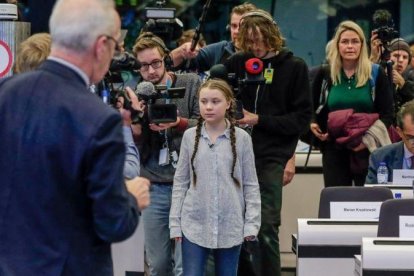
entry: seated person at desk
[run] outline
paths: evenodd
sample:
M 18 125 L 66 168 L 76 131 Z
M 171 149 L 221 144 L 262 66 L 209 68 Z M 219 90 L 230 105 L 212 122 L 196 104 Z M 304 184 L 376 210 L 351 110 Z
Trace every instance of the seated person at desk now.
M 374 151 L 370 156 L 368 172 L 365 183 L 369 184 L 374 184 L 378 183 L 377 178 L 377 172 L 380 162 L 385 162 L 389 172 L 388 178 L 388 182 L 392 182 L 392 171 L 395 169 L 414 169 L 414 100 L 412 100 L 403 105 L 397 114 L 396 119 L 397 125 L 396 129 L 399 136 L 401 137 L 402 141 L 385 146 Z

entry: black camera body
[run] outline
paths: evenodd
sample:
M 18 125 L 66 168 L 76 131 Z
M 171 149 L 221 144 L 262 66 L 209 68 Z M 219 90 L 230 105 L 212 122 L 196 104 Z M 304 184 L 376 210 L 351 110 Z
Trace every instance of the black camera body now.
M 133 109 L 131 105 L 131 101 L 124 90 L 125 82 L 126 82 L 122 76 L 123 74 L 127 73 L 132 74 L 140 68 L 140 64 L 132 54 L 127 52 L 123 52 L 113 57 L 111 61 L 109 69 L 104 78 L 101 82 L 94 87 L 93 92 L 103 100 L 107 104 L 117 109 L 120 108 L 120 98 L 123 98 L 123 108 L 131 111 L 131 117 L 132 121 L 136 123 L 140 120 L 139 116 L 139 112 Z
M 148 122 L 153 124 L 168 123 L 177 122 L 177 106 L 172 103 L 168 103 L 169 99 L 183 98 L 185 94 L 185 87 L 175 88 L 166 88 L 166 86 L 155 86 L 152 91 L 148 92 L 149 90 L 144 87 L 144 89 L 140 88 L 140 83 L 137 87 L 136 93 L 137 93 L 139 100 L 142 100 L 146 103 L 147 107 Z M 164 99 L 167 103 L 156 103 L 160 99 Z M 153 85 L 147 82 L 145 82 L 149 85 Z
M 109 69 L 110 72 L 128 71 L 139 70 L 141 66 L 137 59 L 130 53 L 128 52 L 124 52 L 120 54 L 115 56 L 114 57 L 111 61 Z
M 123 90 L 124 82 L 122 75 L 123 72 L 131 72 L 139 70 L 141 66 L 137 59 L 129 52 L 123 52 L 113 57 L 111 61 L 109 69 L 107 73 L 104 78 L 104 82 L 109 90 L 110 99 L 109 103 L 113 106 L 116 106 L 119 97 L 124 97 L 124 109 L 131 109 L 131 104 L 129 99 L 126 94 Z
M 145 14 L 147 21 L 144 26 L 142 30 L 146 32 L 150 32 L 161 38 L 165 44 L 167 48 L 171 49 L 176 47 L 172 43 L 182 36 L 183 28 L 183 23 L 179 19 L 175 17 L 175 13 L 176 9 L 172 8 L 164 8 L 165 1 L 157 1 L 157 7 L 149 7 L 145 8 Z
M 378 37 L 384 45 L 386 45 L 390 43 L 393 39 L 398 37 L 398 31 L 397 31 L 392 27 L 387 26 L 383 26 L 381 27 L 376 29 L 376 33 L 378 34 Z
M 374 13 L 373 18 L 373 22 L 374 32 L 376 32 L 384 47 L 387 47 L 390 42 L 395 38 L 397 38 L 399 34 L 397 30 L 394 29 L 394 23 L 391 14 L 386 10 L 378 10 Z

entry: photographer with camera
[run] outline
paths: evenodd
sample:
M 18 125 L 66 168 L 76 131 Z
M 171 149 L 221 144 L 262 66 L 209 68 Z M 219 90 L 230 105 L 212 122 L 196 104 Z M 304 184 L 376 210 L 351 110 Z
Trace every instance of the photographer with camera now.
M 257 9 L 256 6 L 250 3 L 244 3 L 234 7 L 230 15 L 230 21 L 227 27 L 230 31 L 231 40 L 229 41 L 224 40 L 219 42 L 210 44 L 202 48 L 195 48 L 192 52 L 191 47 L 191 42 L 184 43 L 179 47 L 171 51 L 171 57 L 174 63 L 174 67 L 177 68 L 181 66 L 185 60 L 191 59 L 190 65 L 189 69 L 199 71 L 197 72 L 208 71 L 214 64 L 222 63 L 229 57 L 236 52 L 238 48 L 237 43 L 237 38 L 239 31 L 239 22 L 243 14 Z
M 242 251 L 239 266 L 239 275 L 281 275 L 279 243 L 278 235 L 279 231 L 282 197 L 283 178 L 285 165 L 294 153 L 300 135 L 309 123 L 311 118 L 312 108 L 308 74 L 308 69 L 305 62 L 283 47 L 283 38 L 278 26 L 270 14 L 262 10 L 256 10 L 245 14 L 241 17 L 237 43 L 241 51 L 232 56 L 225 62 L 228 72 L 235 72 L 237 79 L 244 79 L 247 71 L 253 71 L 261 62 L 253 62 L 253 68 L 245 68 L 254 60 L 263 62 L 265 82 L 246 86 L 240 94 L 244 109 L 244 117 L 237 122 L 242 125 L 249 125 L 252 129 L 252 137 L 256 168 L 260 187 L 261 197 L 262 222 L 258 237 L 258 242 L 254 242 L 251 249 L 248 244 Z
M 387 75 L 392 76 L 392 83 L 394 103 L 394 113 L 397 114 L 402 105 L 410 100 L 414 99 L 414 76 L 413 72 L 408 70 L 411 57 L 411 52 L 408 44 L 401 38 L 397 38 L 390 41 L 388 48 L 390 52 L 390 61 L 392 61 L 392 68 L 391 72 L 386 71 Z M 374 32 L 371 39 L 371 60 L 377 63 L 381 62 L 378 52 L 382 50 L 383 43 L 378 37 L 378 33 Z M 391 140 L 394 142 L 400 141 L 400 137 L 394 131 L 390 131 Z M 393 125 L 395 126 L 395 121 Z
M 412 71 L 409 66 L 411 59 L 411 52 L 408 44 L 402 38 L 398 38 L 398 31 L 394 29 L 394 24 L 391 14 L 386 10 L 377 10 L 373 16 L 373 23 L 374 29 L 371 36 L 371 48 L 370 59 L 372 62 L 380 64 L 385 70 L 388 77 L 389 83 L 393 91 L 394 107 L 394 118 L 396 118 L 396 115 L 403 104 L 408 101 L 414 99 L 414 76 Z M 393 124 L 389 129 L 389 134 L 392 142 L 400 141 L 400 137 L 395 129 L 396 123 L 394 119 Z
M 137 87 L 138 96 L 143 95 L 153 95 L 157 98 L 152 100 L 151 106 L 147 106 L 148 112 L 141 123 L 142 131 L 138 138 L 141 157 L 141 176 L 147 177 L 152 183 L 150 192 L 151 200 L 151 206 L 143 212 L 146 256 L 151 276 L 159 275 L 164 276 L 173 275 L 173 262 L 171 254 L 174 243 L 170 238 L 169 221 L 173 180 L 183 133 L 188 128 L 196 125 L 199 114 L 198 100 L 196 93 L 201 83 L 199 77 L 193 73 L 177 75 L 167 70 L 170 65 L 169 52 L 164 43 L 160 38 L 151 33 L 143 33 L 137 39 L 133 49 L 134 54 L 141 65 L 140 72 L 142 79 L 155 85 L 163 85 L 169 88 L 185 87 L 185 93 L 182 99 L 159 99 L 155 91 L 146 92 L 141 90 L 149 86 L 142 82 Z M 165 123 L 155 123 L 148 121 L 151 109 L 157 105 L 167 103 L 176 104 L 176 121 Z M 181 275 L 182 271 L 181 258 L 181 244 L 176 244 L 175 251 L 175 275 Z

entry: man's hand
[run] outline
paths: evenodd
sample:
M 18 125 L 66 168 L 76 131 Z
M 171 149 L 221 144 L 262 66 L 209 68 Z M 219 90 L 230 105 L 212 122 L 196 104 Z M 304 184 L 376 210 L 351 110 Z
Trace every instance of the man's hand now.
M 198 44 L 194 50 L 195 51 L 191 51 L 191 46 L 192 42 L 186 42 L 180 46 L 175 49 L 171 51 L 170 56 L 172 59 L 175 67 L 179 66 L 184 60 L 192 59 L 198 55 L 200 48 Z
M 191 49 L 192 42 L 187 42 L 185 43 L 184 43 L 179 47 L 181 56 L 185 59 L 191 59 L 197 56 L 199 52 L 200 48 L 198 44 L 195 49 L 192 52 Z
M 123 120 L 123 125 L 126 126 L 131 126 L 132 122 L 131 116 L 131 112 L 130 111 L 125 109 L 121 107 L 120 109 L 119 107 L 119 111 Z
M 285 168 L 284 169 L 283 182 L 283 186 L 284 186 L 290 183 L 292 180 L 295 174 L 295 153 L 289 160 L 286 164 Z
M 370 56 L 370 60 L 375 63 L 378 63 L 380 60 L 380 55 L 382 51 L 382 43 L 380 39 L 379 40 L 378 35 L 376 32 L 372 32 L 371 34 L 370 43 L 371 49 Z
M 145 103 L 142 99 L 140 102 L 134 91 L 129 87 L 126 87 L 125 90 L 128 97 L 131 102 L 131 107 L 135 110 L 143 113 L 145 110 Z
M 240 125 L 244 125 L 253 126 L 257 124 L 258 122 L 259 117 L 258 115 L 247 111 L 248 110 L 243 109 L 243 113 L 244 117 L 236 122 Z
M 177 126 L 180 122 L 181 119 L 178 115 L 177 118 L 176 122 L 168 123 L 153 124 L 149 124 L 150 129 L 154 131 L 161 131 L 173 127 Z
M 398 71 L 394 69 L 395 70 L 392 70 L 393 77 L 392 75 L 393 82 L 398 88 L 402 88 L 404 86 L 405 82 L 404 78 L 402 77 L 400 73 L 396 72 Z
M 127 189 L 136 199 L 139 210 L 142 210 L 149 206 L 150 202 L 150 195 L 149 191 L 150 183 L 148 179 L 141 177 L 136 177 L 134 178 L 126 181 L 126 185 Z

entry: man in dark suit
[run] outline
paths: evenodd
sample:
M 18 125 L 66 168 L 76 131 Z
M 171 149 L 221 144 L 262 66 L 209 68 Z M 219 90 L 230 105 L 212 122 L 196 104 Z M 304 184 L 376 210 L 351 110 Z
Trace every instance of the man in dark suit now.
M 113 275 L 110 243 L 128 238 L 134 231 L 138 223 L 138 212 L 149 204 L 148 180 L 136 177 L 124 184 L 123 173 L 125 150 L 120 115 L 116 110 L 107 106 L 86 88 L 102 79 L 107 70 L 120 38 L 120 21 L 112 1 L 90 0 L 59 0 L 54 8 L 50 21 L 52 48 L 50 56 L 37 70 L 17 75 L 0 81 L 0 275 Z
M 411 100 L 403 105 L 397 114 L 397 126 L 396 130 L 403 141 L 382 147 L 376 150 L 371 154 L 370 159 L 367 177 L 365 182 L 369 184 L 377 184 L 377 172 L 380 162 L 385 162 L 389 172 L 388 178 L 388 182 L 392 182 L 393 178 L 392 173 L 393 169 L 414 169 L 414 100 Z

